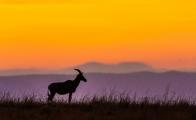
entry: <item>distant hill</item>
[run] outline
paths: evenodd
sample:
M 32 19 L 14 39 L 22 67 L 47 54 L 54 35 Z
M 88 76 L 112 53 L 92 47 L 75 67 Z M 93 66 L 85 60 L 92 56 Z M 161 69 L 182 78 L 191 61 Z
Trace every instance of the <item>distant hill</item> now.
M 84 64 L 72 67 L 72 68 L 65 69 L 65 73 L 72 73 L 72 72 L 74 68 L 78 68 L 88 73 L 128 73 L 144 71 L 155 71 L 152 67 L 152 66 L 146 64 L 141 62 L 124 62 L 116 64 L 107 64 L 96 62 L 91 62 Z
M 72 70 L 76 68 L 83 70 L 81 71 L 83 71 L 87 73 L 128 73 L 144 71 L 155 71 L 151 66 L 141 62 L 124 62 L 116 64 L 107 64 L 96 62 L 91 62 L 87 63 L 71 67 L 72 68 L 67 68 L 60 70 L 54 71 L 34 69 L 15 69 L 0 71 L 0 75 L 18 75 L 35 74 L 71 74 L 76 73 Z
M 37 69 L 10 69 L 8 70 L 0 70 L 0 76 L 15 75 L 22 75 L 37 74 L 49 74 L 58 73 L 54 71 L 43 70 Z

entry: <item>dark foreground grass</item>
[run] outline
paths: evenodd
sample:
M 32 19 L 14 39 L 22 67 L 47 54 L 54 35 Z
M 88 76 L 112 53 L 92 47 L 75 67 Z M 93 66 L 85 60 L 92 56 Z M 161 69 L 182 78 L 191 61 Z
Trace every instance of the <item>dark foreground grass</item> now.
M 160 101 L 158 100 L 145 98 L 139 102 L 138 102 L 127 97 L 119 97 L 105 96 L 103 97 L 96 97 L 90 98 L 86 97 L 80 101 L 76 101 L 71 104 L 67 104 L 66 102 L 60 101 L 48 104 L 41 100 L 36 100 L 32 97 L 29 98 L 27 97 L 21 100 L 20 99 L 16 99 L 4 98 L 0 100 L 0 120 L 196 120 L 196 107 L 194 103 L 188 102 L 180 99 L 173 101 Z

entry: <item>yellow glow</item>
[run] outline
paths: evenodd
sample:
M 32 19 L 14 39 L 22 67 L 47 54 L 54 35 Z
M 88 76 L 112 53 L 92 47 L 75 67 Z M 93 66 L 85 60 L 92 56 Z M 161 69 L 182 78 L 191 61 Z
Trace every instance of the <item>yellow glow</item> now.
M 157 67 L 176 68 L 196 68 L 196 8 L 195 10 L 196 1 L 192 0 L 123 0 L 119 1 L 115 0 L 69 0 L 71 1 L 63 0 L 0 0 L 0 57 L 0 69 L 19 68 L 29 68 L 33 67 L 38 68 L 47 68 L 51 69 L 56 68 L 61 68 L 90 61 L 99 61 L 109 63 L 113 63 L 123 61 L 143 61 Z

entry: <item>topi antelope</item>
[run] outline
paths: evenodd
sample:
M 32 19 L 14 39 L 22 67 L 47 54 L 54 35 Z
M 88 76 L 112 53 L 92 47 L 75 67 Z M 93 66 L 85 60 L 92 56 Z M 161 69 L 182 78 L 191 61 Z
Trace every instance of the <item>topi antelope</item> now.
M 78 69 L 74 69 L 79 73 L 74 80 L 68 80 L 64 82 L 53 83 L 48 86 L 48 102 L 53 100 L 54 97 L 56 93 L 60 95 L 70 94 L 69 95 L 69 97 L 68 102 L 70 103 L 72 98 L 72 94 L 76 91 L 76 89 L 78 86 L 81 80 L 82 81 L 86 82 L 87 81 L 85 77 L 84 77 L 82 72 Z

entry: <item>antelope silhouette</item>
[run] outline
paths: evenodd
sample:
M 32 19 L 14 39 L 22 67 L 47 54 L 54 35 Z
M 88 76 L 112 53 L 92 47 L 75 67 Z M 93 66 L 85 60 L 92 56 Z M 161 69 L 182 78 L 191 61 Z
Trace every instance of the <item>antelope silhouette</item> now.
M 48 102 L 51 102 L 53 99 L 56 93 L 60 95 L 62 95 L 69 94 L 68 103 L 70 103 L 72 98 L 72 95 L 76 90 L 79 85 L 80 81 L 88 82 L 87 81 L 85 77 L 84 77 L 82 72 L 78 69 L 73 69 L 75 70 L 79 73 L 74 80 L 68 80 L 64 82 L 51 83 L 48 87 Z

